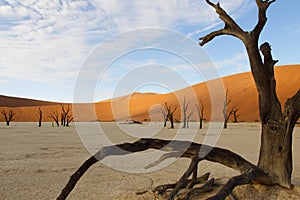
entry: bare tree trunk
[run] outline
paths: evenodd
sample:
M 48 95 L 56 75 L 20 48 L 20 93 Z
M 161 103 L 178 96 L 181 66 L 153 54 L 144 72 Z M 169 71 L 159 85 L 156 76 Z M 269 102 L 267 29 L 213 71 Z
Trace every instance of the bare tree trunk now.
M 169 117 L 170 122 L 171 124 L 170 128 L 173 129 L 174 129 L 174 120 L 173 115 L 172 113 Z
M 167 101 L 165 104 L 165 109 L 167 112 L 167 119 L 169 119 L 171 124 L 170 128 L 173 129 L 174 129 L 174 116 L 173 116 L 175 111 L 177 110 L 177 107 L 176 107 L 172 109 L 172 106 L 167 104 Z
M 199 129 L 202 129 L 203 127 L 203 119 L 200 119 L 200 123 L 199 121 L 200 125 L 199 123 Z
M 42 119 L 43 113 L 41 109 L 41 107 L 39 107 L 38 111 L 39 121 L 39 125 L 37 126 L 41 127 L 42 123 Z
M 287 100 L 284 111 L 281 118 L 277 121 L 269 120 L 262 125 L 261 144 L 258 166 L 264 170 L 269 173 L 272 178 L 272 183 L 275 184 L 281 183 L 279 184 L 283 186 L 289 188 L 291 187 L 291 177 L 293 168 L 292 151 L 292 135 L 294 127 L 300 115 L 300 90 L 298 90 L 297 94 L 293 97 Z
M 199 129 L 202 129 L 203 127 L 204 113 L 204 106 L 202 101 L 200 99 L 200 107 L 197 103 L 196 106 L 197 112 L 199 120 Z
M 222 113 L 223 111 L 224 123 L 223 128 L 225 129 L 227 128 L 227 124 L 230 117 L 232 113 L 232 108 L 229 112 L 227 111 L 228 107 L 228 106 L 231 102 L 230 98 L 229 100 L 228 98 L 228 94 L 229 90 L 227 88 L 226 93 L 226 94 L 224 102 L 223 110 Z
M 187 128 L 187 111 L 189 103 L 186 102 L 186 99 L 184 95 L 183 108 L 182 107 L 183 116 L 183 128 Z
M 236 107 L 232 109 L 232 113 L 234 118 L 234 123 L 237 123 L 238 122 L 238 118 L 240 115 L 239 113 L 238 115 L 239 108 L 236 108 Z
M 169 112 L 165 109 L 167 108 L 161 108 L 161 113 L 163 114 L 164 126 L 165 127 L 166 127 L 168 118 L 167 115 L 169 114 L 166 112 Z
M 257 88 L 259 100 L 259 110 L 262 127 L 261 138 L 261 145 L 258 166 L 267 172 L 271 178 L 271 181 L 264 181 L 269 184 L 277 184 L 289 188 L 291 187 L 292 161 L 292 132 L 296 122 L 300 115 L 300 90 L 291 98 L 286 102 L 284 111 L 282 114 L 281 105 L 276 94 L 276 83 L 274 73 L 274 66 L 278 61 L 272 59 L 271 48 L 268 43 L 264 43 L 259 47 L 258 43 L 260 35 L 267 21 L 266 11 L 275 0 L 255 0 L 258 8 L 258 22 L 252 31 L 244 31 L 221 7 L 219 3 L 215 4 L 208 0 L 205 1 L 215 9 L 221 20 L 225 23 L 225 27 L 219 30 L 213 32 L 201 38 L 200 44 L 203 45 L 209 42 L 217 36 L 224 35 L 231 35 L 241 40 L 246 48 L 251 67 L 251 71 Z M 262 54 L 261 57 L 260 50 Z

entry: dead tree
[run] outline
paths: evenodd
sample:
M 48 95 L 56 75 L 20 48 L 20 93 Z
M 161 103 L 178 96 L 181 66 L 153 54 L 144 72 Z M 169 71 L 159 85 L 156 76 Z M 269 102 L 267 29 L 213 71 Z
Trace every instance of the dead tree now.
M 69 127 L 70 126 L 70 122 L 72 122 L 74 118 L 73 117 L 72 115 L 67 115 L 66 118 L 66 126 Z
M 187 125 L 188 121 L 187 123 L 188 118 L 187 114 L 188 116 L 187 112 L 189 105 L 189 101 L 187 104 L 186 99 L 184 95 L 184 99 L 182 107 L 183 119 L 183 128 L 187 128 Z
M 161 112 L 163 116 L 164 123 L 164 127 L 166 127 L 168 118 L 168 112 L 165 108 L 161 108 Z
M 170 120 L 170 124 L 171 124 L 170 128 L 173 129 L 174 129 L 174 113 L 177 109 L 177 106 L 173 108 L 172 107 L 172 106 L 167 104 L 167 101 L 165 104 L 165 109 L 167 112 L 167 119 Z
M 61 125 L 65 127 L 65 126 L 69 126 L 70 123 L 73 119 L 72 113 L 71 113 L 69 104 L 68 103 L 66 109 L 64 105 L 65 104 L 61 104 Z
M 166 152 L 153 166 L 166 159 L 173 157 L 186 157 L 191 159 L 191 163 L 186 171 L 175 185 L 167 200 L 173 200 L 180 189 L 185 187 L 189 176 L 193 173 L 191 182 L 196 183 L 198 163 L 204 159 L 212 162 L 216 162 L 237 170 L 242 174 L 230 179 L 210 200 L 223 200 L 229 195 L 236 186 L 253 182 L 271 185 L 277 184 L 291 189 L 292 157 L 292 133 L 295 125 L 300 115 L 300 88 L 295 95 L 286 101 L 283 113 L 281 110 L 281 106 L 276 93 L 276 84 L 274 74 L 274 66 L 277 61 L 272 58 L 270 45 L 267 43 L 262 44 L 259 49 L 258 40 L 262 30 L 266 23 L 267 19 L 266 14 L 267 10 L 274 0 L 255 0 L 258 8 L 258 22 L 252 31 L 244 31 L 222 8 L 219 3 L 215 4 L 208 0 L 205 1 L 215 9 L 220 18 L 225 24 L 224 28 L 213 32 L 201 38 L 200 44 L 203 45 L 207 43 L 217 36 L 224 35 L 230 35 L 239 38 L 244 44 L 246 48 L 250 62 L 252 72 L 259 96 L 259 109 L 262 126 L 261 145 L 258 166 L 254 165 L 238 155 L 228 150 L 199 144 L 187 141 L 171 141 L 160 139 L 148 138 L 144 138 L 132 143 L 125 143 L 101 148 L 98 152 L 81 165 L 77 171 L 73 174 L 57 199 L 60 200 L 65 199 L 73 189 L 80 178 L 88 169 L 92 165 L 110 155 L 124 155 L 149 149 L 158 149 Z
M 231 35 L 241 40 L 245 46 L 248 56 L 252 73 L 258 93 L 259 101 L 259 113 L 262 126 L 260 152 L 258 166 L 269 174 L 271 182 L 265 181 L 268 184 L 278 184 L 287 188 L 291 188 L 292 160 L 292 135 L 294 127 L 300 115 L 300 88 L 293 97 L 289 98 L 285 103 L 283 112 L 276 91 L 276 82 L 274 74 L 274 67 L 278 60 L 274 60 L 271 53 L 271 48 L 270 44 L 266 42 L 259 46 L 259 37 L 267 21 L 267 10 L 271 4 L 275 2 L 275 0 L 255 0 L 258 8 L 258 22 L 252 30 L 248 31 L 243 30 L 222 8 L 219 3 L 215 4 L 208 0 L 205 1 L 213 7 L 220 18 L 225 24 L 224 28 L 213 32 L 201 38 L 200 45 L 204 45 L 216 37 L 222 35 Z
M 223 128 L 225 129 L 227 128 L 227 124 L 229 119 L 232 114 L 233 114 L 232 109 L 228 110 L 228 107 L 231 102 L 230 98 L 229 100 L 228 98 L 228 94 L 229 90 L 227 88 L 225 98 L 223 105 L 223 111 L 222 109 L 223 114 L 224 122 Z
M 39 107 L 37 112 L 39 119 L 39 125 L 37 126 L 41 127 L 42 123 L 43 111 L 42 113 L 41 107 Z
M 203 127 L 203 120 L 205 120 L 204 115 L 204 106 L 202 101 L 200 99 L 200 107 L 199 104 L 196 104 L 196 108 L 199 120 L 199 129 L 202 129 Z
M 51 113 L 49 117 L 48 115 L 48 117 L 54 120 L 58 128 L 59 126 L 59 116 L 58 111 L 55 111 Z
M 10 110 L 7 112 L 6 110 L 2 110 L 1 114 L 2 114 L 5 120 L 7 126 L 9 126 L 11 121 L 15 120 L 14 119 L 14 117 L 16 113 L 15 113 L 11 110 Z
M 195 111 L 193 111 L 189 113 L 186 118 L 186 128 L 189 128 L 189 124 L 190 120 L 191 117 L 194 112 Z
M 232 122 L 237 123 L 238 122 L 238 118 L 240 115 L 239 113 L 238 115 L 239 109 L 239 107 L 238 109 L 235 105 L 235 107 L 233 107 L 231 111 L 233 115 L 234 119 L 234 121 Z
M 63 104 L 61 104 L 61 126 L 65 126 L 66 124 L 66 117 L 67 113 L 65 109 Z

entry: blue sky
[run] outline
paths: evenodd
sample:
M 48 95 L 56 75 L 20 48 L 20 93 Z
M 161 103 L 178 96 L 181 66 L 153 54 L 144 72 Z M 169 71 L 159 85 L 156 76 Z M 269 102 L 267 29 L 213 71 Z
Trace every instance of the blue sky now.
M 45 0 L 41 1 L 35 0 L 20 1 L 16 0 L 0 0 L 0 94 L 5 95 L 56 101 L 73 102 L 73 93 L 78 74 L 90 55 L 101 43 L 123 33 L 137 29 L 153 27 L 173 30 L 186 36 L 197 42 L 198 38 L 223 26 L 212 8 L 205 4 L 205 0 L 134 0 L 92 0 L 88 1 L 80 0 Z M 148 66 L 152 69 L 153 75 L 160 70 L 173 70 L 191 85 L 204 80 L 195 75 L 188 63 L 182 59 L 167 52 L 152 49 L 135 51 L 130 52 L 114 61 L 108 71 L 103 77 L 105 84 L 99 82 L 95 94 L 95 101 L 111 98 L 116 88 L 126 77 L 128 71 L 144 69 Z M 261 42 L 268 41 L 272 46 L 274 58 L 279 60 L 278 65 L 295 64 L 300 63 L 300 37 L 300 15 L 298 11 L 300 1 L 294 0 L 277 0 L 268 10 L 269 20 L 261 36 Z M 209 43 L 203 48 L 215 65 L 221 76 L 244 72 L 249 70 L 246 54 L 241 42 L 234 38 L 222 36 Z M 219 0 L 222 5 L 246 31 L 252 29 L 257 20 L 257 9 L 254 0 Z M 158 84 L 142 84 L 128 93 L 136 91 L 149 92 L 168 92 L 173 89 L 178 89 L 184 85 L 169 82 L 173 87 L 164 87 Z M 126 90 L 119 94 L 126 94 Z M 120 48 L 116 44 L 114 48 Z M 138 76 L 134 72 L 132 76 Z

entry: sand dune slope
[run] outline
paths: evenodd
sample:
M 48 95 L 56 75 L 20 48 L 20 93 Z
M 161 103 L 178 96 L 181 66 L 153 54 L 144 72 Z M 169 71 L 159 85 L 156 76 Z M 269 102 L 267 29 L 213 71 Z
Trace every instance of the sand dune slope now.
M 81 121 L 93 121 L 97 120 L 102 121 L 121 121 L 131 119 L 142 121 L 157 121 L 162 120 L 161 106 L 166 102 L 174 107 L 178 107 L 175 113 L 175 119 L 181 120 L 182 113 L 183 99 L 186 98 L 186 102 L 189 102 L 189 106 L 188 113 L 193 112 L 191 116 L 191 120 L 198 120 L 195 104 L 201 100 L 205 108 L 205 119 L 210 120 L 211 118 L 212 100 L 221 117 L 222 110 L 223 98 L 217 91 L 221 88 L 215 85 L 220 79 L 204 82 L 172 93 L 165 94 L 145 93 L 134 93 L 130 95 L 109 100 L 98 102 L 94 104 L 74 104 L 76 107 L 76 120 Z M 238 114 L 240 115 L 238 121 L 255 121 L 259 120 L 258 111 L 258 98 L 253 78 L 250 72 L 224 77 L 220 80 L 224 82 L 224 90 L 228 89 L 231 102 L 227 108 L 235 107 L 239 109 Z M 51 102 L 17 98 L 12 97 L 0 96 L 0 109 L 10 109 L 17 113 L 14 121 L 21 121 L 25 122 L 38 120 L 37 110 L 40 105 L 44 113 L 43 121 L 52 121 L 48 116 L 53 112 L 61 110 L 61 104 Z M 291 65 L 287 66 L 275 67 L 275 74 L 277 82 L 277 89 L 279 100 L 283 103 L 297 91 L 300 87 L 300 65 Z M 1 116 L 0 120 L 3 120 Z

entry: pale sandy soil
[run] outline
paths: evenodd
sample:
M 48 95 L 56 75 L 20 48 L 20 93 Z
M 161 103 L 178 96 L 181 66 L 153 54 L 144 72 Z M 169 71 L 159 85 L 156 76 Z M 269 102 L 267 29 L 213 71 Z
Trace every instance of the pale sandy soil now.
M 32 199 L 42 200 L 55 199 L 71 175 L 90 155 L 81 142 L 74 126 L 67 128 L 51 127 L 51 123 L 44 123 L 42 128 L 38 128 L 36 123 L 13 123 L 8 128 L 1 122 L 0 127 L 0 199 Z M 182 175 L 189 164 L 189 160 L 181 158 L 169 166 L 156 171 L 145 173 L 128 173 L 136 166 L 140 166 L 141 160 L 135 160 L 129 157 L 107 159 L 105 163 L 109 163 L 113 166 L 120 167 L 118 163 L 120 160 L 125 163 L 123 167 L 127 172 L 118 171 L 108 167 L 102 163 L 97 163 L 84 175 L 68 199 L 91 199 L 118 200 L 122 199 L 143 200 L 154 200 L 153 195 L 149 192 L 137 197 L 136 192 L 150 189 L 160 184 L 175 182 Z M 229 124 L 229 128 L 223 132 L 216 146 L 229 149 L 241 155 L 250 161 L 256 163 L 258 155 L 260 128 L 259 123 L 241 123 L 237 124 Z M 294 164 L 293 183 L 297 186 L 292 190 L 285 190 L 278 187 L 246 186 L 235 189 L 235 194 L 243 199 L 300 199 L 300 130 L 298 126 L 294 132 Z M 211 171 L 211 177 L 217 178 L 222 183 L 230 177 L 238 173 L 224 166 L 203 161 L 199 165 L 199 175 Z M 120 143 L 136 140 L 125 134 L 116 126 L 112 123 L 101 123 L 104 132 L 109 139 L 116 143 Z M 172 138 L 176 135 L 184 139 L 189 131 L 178 132 L 178 130 L 163 129 L 152 137 Z M 207 123 L 204 130 L 198 131 L 195 141 L 202 142 L 207 130 Z M 132 125 L 120 125 L 130 130 Z M 84 123 L 87 129 L 92 124 Z M 159 122 L 155 127 L 161 127 Z

